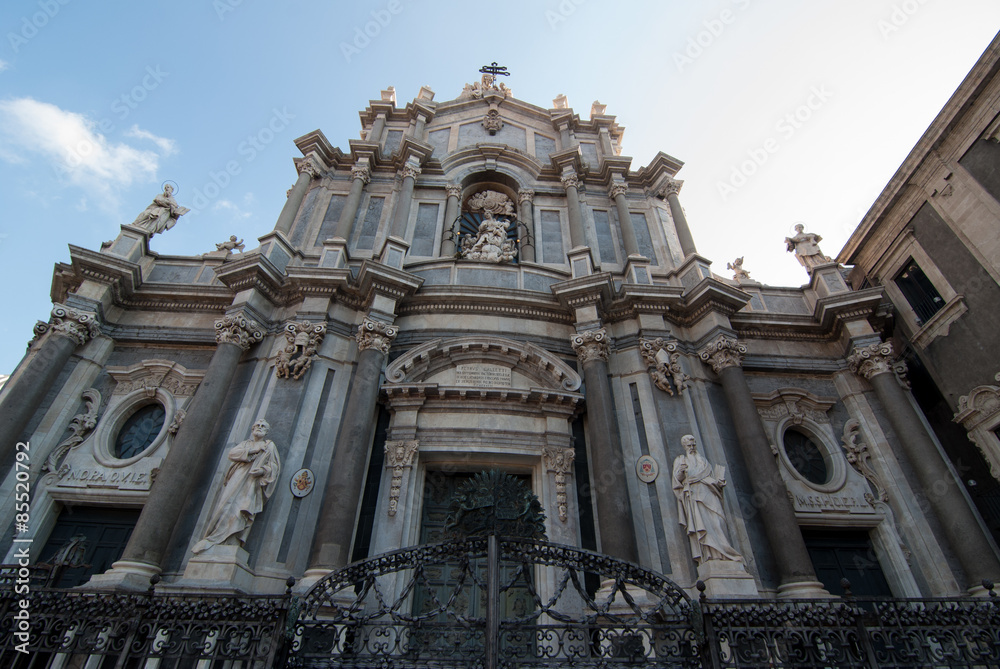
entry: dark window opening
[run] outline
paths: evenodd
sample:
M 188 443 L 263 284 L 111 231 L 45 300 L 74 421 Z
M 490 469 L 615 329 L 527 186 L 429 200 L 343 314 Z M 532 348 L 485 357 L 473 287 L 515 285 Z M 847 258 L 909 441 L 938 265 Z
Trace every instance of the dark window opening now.
M 146 450 L 153 442 L 159 434 L 165 421 L 165 410 L 160 404 L 152 404 L 141 408 L 132 415 L 125 423 L 119 432 L 114 449 L 115 458 L 126 459 L 136 456 Z
M 911 258 L 893 280 L 917 316 L 918 324 L 923 324 L 944 306 L 944 301 L 934 286 L 921 269 Z
M 783 441 L 785 453 L 795 470 L 812 483 L 819 485 L 827 483 L 829 479 L 829 473 L 823 453 L 815 443 L 804 433 L 794 428 L 790 428 L 784 432 Z

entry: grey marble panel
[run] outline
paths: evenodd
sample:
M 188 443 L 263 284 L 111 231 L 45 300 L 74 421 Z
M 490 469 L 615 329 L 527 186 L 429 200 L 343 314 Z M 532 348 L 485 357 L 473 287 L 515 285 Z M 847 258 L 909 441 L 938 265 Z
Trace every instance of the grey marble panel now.
M 611 228 L 611 222 L 609 211 L 593 209 L 594 226 L 598 244 L 599 259 L 602 264 L 606 263 L 615 264 L 619 263 L 616 253 L 614 240 Z
M 194 283 L 201 266 L 177 265 L 173 265 L 157 263 L 146 279 L 151 282 L 176 283 Z
M 541 238 L 542 262 L 547 263 L 554 263 L 561 264 L 565 262 L 563 246 L 562 230 L 559 211 L 553 210 L 541 210 L 540 215 Z
M 485 268 L 459 268 L 457 274 L 457 284 L 463 285 L 487 286 L 501 288 L 517 288 L 517 275 L 512 272 L 493 270 Z
M 320 229 L 314 242 L 314 246 L 319 246 L 327 239 L 333 237 L 347 199 L 346 195 L 336 194 L 332 196 L 323 219 Z
M 556 139 L 535 133 L 535 155 L 538 160 L 544 164 L 548 162 L 549 155 L 556 151 Z
M 526 152 L 526 133 L 524 129 L 515 127 L 507 123 L 495 135 L 491 135 L 482 126 L 480 121 L 459 126 L 459 133 L 458 148 L 482 143 L 505 144 Z
M 414 230 L 408 255 L 415 256 L 434 256 L 434 242 L 438 225 L 439 204 L 433 203 L 419 203 Z
M 428 142 L 433 148 L 432 157 L 440 159 L 447 154 L 451 131 L 451 128 L 442 128 L 428 133 Z
M 372 249 L 376 235 L 378 230 L 385 198 L 383 197 L 371 197 L 369 201 L 357 243 L 356 249 L 367 250 Z

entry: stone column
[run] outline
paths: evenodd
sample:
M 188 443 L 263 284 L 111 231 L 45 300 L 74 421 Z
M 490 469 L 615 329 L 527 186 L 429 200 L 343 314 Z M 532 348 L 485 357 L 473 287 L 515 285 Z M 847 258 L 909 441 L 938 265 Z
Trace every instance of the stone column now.
M 621 443 L 615 417 L 607 366 L 608 352 L 607 334 L 603 328 L 579 333 L 572 338 L 571 342 L 582 367 L 586 388 L 587 430 L 591 449 L 601 550 L 605 553 L 638 564 L 638 555 L 633 528 L 633 521 Z
M 375 414 L 382 368 L 392 340 L 398 332 L 398 328 L 366 317 L 359 328 L 356 338 L 359 350 L 358 360 L 350 395 L 343 413 L 343 420 L 331 463 L 310 555 L 310 564 L 306 576 L 319 576 L 347 565 L 350 561 L 352 543 L 375 424 Z
M 621 234 L 626 256 L 641 255 L 639 250 L 635 233 L 625 196 L 628 189 L 627 183 L 619 182 L 613 183 L 609 191 L 609 196 L 616 204 L 620 226 Z
M 824 594 L 822 584 L 818 582 L 781 475 L 742 369 L 742 363 L 747 349 L 734 338 L 720 336 L 700 352 L 700 357 L 720 377 L 754 493 L 753 498 L 775 560 L 779 578 L 778 596 L 783 597 L 806 597 Z
M 457 238 L 459 231 L 455 223 L 459 215 L 460 198 L 462 190 L 461 186 L 452 184 L 445 187 L 447 198 L 444 216 L 444 223 L 445 229 L 442 238 L 440 254 L 443 257 L 450 257 L 455 254 L 457 246 Z
M 48 337 L 28 364 L 18 375 L 14 383 L 7 391 L 0 406 L 0 480 L 4 479 L 16 460 L 14 455 L 17 442 L 76 348 L 100 334 L 96 314 L 55 306 L 51 313 L 51 324 L 36 326 L 36 334 L 49 333 Z
M 169 452 L 163 461 L 137 523 L 121 558 L 103 578 L 91 582 L 114 581 L 116 573 L 122 573 L 121 583 L 128 583 L 128 573 L 146 577 L 159 572 L 162 561 L 166 554 L 172 531 L 186 503 L 196 493 L 195 484 L 201 474 L 212 465 L 218 454 L 210 446 L 210 440 L 242 354 L 265 337 L 257 323 L 239 314 L 226 316 L 215 323 L 217 348 L 190 404 L 185 419 L 174 438 Z M 134 579 L 135 586 L 144 587 L 141 579 Z
M 533 218 L 533 203 L 534 191 L 530 189 L 523 189 L 518 191 L 518 236 L 521 240 L 520 259 L 527 262 L 535 262 L 535 252 Z M 525 240 L 531 240 L 530 245 L 525 245 Z
M 561 181 L 566 193 L 568 204 L 568 212 L 571 241 L 571 248 L 586 246 L 578 189 L 579 181 L 577 175 L 571 171 L 567 171 L 562 177 Z
M 678 198 L 678 194 L 684 182 L 679 180 L 670 180 L 666 186 L 665 191 L 666 196 L 677 233 L 683 255 L 685 258 L 697 252 L 692 235 L 682 208 Z
M 405 234 L 412 202 L 415 179 L 421 172 L 420 167 L 412 163 L 406 163 L 401 172 L 403 180 L 398 199 L 395 208 L 394 215 L 389 235 L 402 239 Z
M 371 171 L 366 163 L 360 163 L 351 169 L 352 181 L 350 192 L 338 222 L 334 236 L 347 240 L 351 235 L 361 201 L 364 187 L 370 182 Z
M 297 166 L 299 176 L 290 193 L 276 223 L 274 231 L 287 235 L 290 231 L 298 211 L 313 179 L 321 176 L 320 169 L 308 158 L 299 162 Z
M 1000 561 L 982 530 L 975 513 L 961 493 L 961 482 L 955 480 L 896 376 L 906 372 L 905 362 L 894 363 L 891 341 L 855 348 L 846 360 L 853 372 L 870 382 L 896 434 L 900 448 L 909 462 L 949 541 L 965 572 L 968 587 L 976 594 L 983 594 L 982 579 L 1000 580 Z

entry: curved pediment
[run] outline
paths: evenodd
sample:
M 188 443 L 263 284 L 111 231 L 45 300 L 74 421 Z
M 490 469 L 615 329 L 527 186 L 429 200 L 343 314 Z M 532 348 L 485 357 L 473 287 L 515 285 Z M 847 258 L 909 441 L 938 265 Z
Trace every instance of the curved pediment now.
M 386 384 L 403 384 L 437 382 L 461 367 L 469 373 L 466 378 L 476 371 L 476 365 L 486 373 L 490 367 L 502 367 L 510 370 L 513 378 L 523 377 L 538 387 L 562 391 L 576 391 L 581 386 L 581 377 L 569 365 L 551 353 L 533 344 L 492 336 L 470 336 L 466 337 L 433 340 L 409 350 L 389 365 L 386 370 Z

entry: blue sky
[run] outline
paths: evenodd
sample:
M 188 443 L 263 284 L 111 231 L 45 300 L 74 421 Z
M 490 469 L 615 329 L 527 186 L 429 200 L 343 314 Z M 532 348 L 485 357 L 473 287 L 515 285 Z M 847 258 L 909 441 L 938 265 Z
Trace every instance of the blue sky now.
M 594 100 L 602 101 L 625 129 L 623 148 L 637 170 L 661 150 L 684 161 L 682 198 L 699 250 L 723 276 L 727 262 L 742 254 L 753 278 L 774 285 L 801 285 L 807 276 L 782 243 L 797 221 L 824 237 L 824 252 L 834 256 L 912 146 L 1000 28 L 1000 3 L 984 0 L 820 0 L 809 2 L 746 0 L 601 3 L 596 0 L 548 0 L 489 3 L 376 0 L 371 2 L 224 0 L 86 3 L 81 0 L 6 1 L 0 9 L 0 272 L 5 317 L 0 323 L 0 373 L 11 371 L 20 360 L 35 320 L 47 320 L 53 264 L 69 260 L 67 243 L 95 249 L 143 210 L 168 178 L 178 184 L 177 201 L 195 210 L 150 245 L 159 254 L 196 255 L 237 233 L 252 249 L 256 238 L 272 228 L 295 176 L 293 139 L 317 128 L 343 149 L 359 132 L 358 112 L 385 87 L 395 85 L 401 106 L 427 84 L 441 101 L 455 98 L 483 65 L 496 60 L 513 72 L 505 81 L 517 97 L 547 108 L 560 92 L 585 119 Z M 231 160 L 240 168 L 215 197 L 198 197 Z M 263 138 L 255 149 L 246 141 L 266 128 Z

